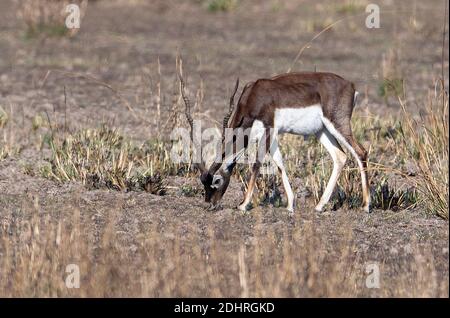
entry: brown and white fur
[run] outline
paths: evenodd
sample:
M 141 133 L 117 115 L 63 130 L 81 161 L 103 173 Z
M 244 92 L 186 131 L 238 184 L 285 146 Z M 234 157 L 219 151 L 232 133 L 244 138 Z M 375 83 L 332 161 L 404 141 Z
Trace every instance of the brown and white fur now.
M 213 163 L 208 170 L 202 165 L 198 166 L 201 172 L 201 180 L 205 188 L 205 200 L 214 207 L 220 201 L 228 186 L 232 172 L 240 155 L 252 142 L 260 142 L 262 138 L 266 138 L 264 143 L 265 151 L 271 155 L 282 176 L 282 181 L 287 197 L 287 209 L 293 213 L 295 197 L 289 182 L 278 145 L 277 133 L 271 135 L 270 130 L 280 133 L 288 133 L 307 136 L 315 134 L 333 159 L 333 171 L 323 194 L 315 209 L 320 212 L 328 202 L 336 185 L 347 158 L 344 148 L 355 158 L 361 175 L 363 200 L 363 209 L 368 212 L 370 208 L 370 197 L 367 170 L 367 152 L 354 138 L 351 128 L 351 118 L 357 95 L 354 84 L 333 73 L 309 72 L 284 74 L 268 79 L 260 79 L 245 86 L 239 100 L 230 122 L 224 120 L 224 126 L 233 129 L 251 129 L 250 137 L 245 140 L 243 149 L 236 149 L 236 137 L 226 145 L 225 139 L 222 144 L 222 161 Z M 250 178 L 243 202 L 239 205 L 239 209 L 246 210 L 249 205 L 262 162 L 258 161 L 252 165 Z M 235 150 L 231 159 L 225 157 L 225 152 L 231 145 Z M 234 97 L 234 93 L 230 103 L 231 113 Z M 183 89 L 183 98 L 188 102 Z

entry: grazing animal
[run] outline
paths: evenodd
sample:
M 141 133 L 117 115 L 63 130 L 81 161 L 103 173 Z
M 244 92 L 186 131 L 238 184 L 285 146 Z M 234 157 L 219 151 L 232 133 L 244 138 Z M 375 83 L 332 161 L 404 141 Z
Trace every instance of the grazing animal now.
M 258 142 L 264 153 L 269 153 L 281 174 L 283 186 L 287 197 L 287 210 L 294 212 L 294 194 L 290 185 L 279 148 L 277 134 L 288 133 L 307 136 L 316 135 L 333 160 L 333 169 L 327 185 L 320 200 L 314 210 L 321 212 L 330 199 L 347 158 L 344 148 L 355 158 L 361 175 L 363 202 L 364 211 L 370 212 L 370 197 L 367 170 L 367 151 L 354 138 L 351 128 L 351 118 L 358 94 L 355 90 L 354 84 L 335 74 L 320 72 L 301 72 L 283 74 L 267 79 L 262 79 L 249 83 L 244 87 L 235 110 L 234 100 L 239 84 L 238 79 L 231 100 L 228 114 L 224 117 L 221 160 L 216 160 L 207 170 L 203 161 L 194 165 L 201 173 L 200 178 L 205 190 L 205 201 L 210 203 L 212 208 L 216 206 L 228 188 L 232 172 L 238 159 L 251 142 Z M 252 164 L 250 179 L 243 201 L 239 206 L 240 211 L 248 209 L 262 162 L 258 159 Z M 236 134 L 230 141 L 225 138 L 226 129 L 250 129 L 250 137 L 245 136 L 242 149 L 237 149 Z M 191 139 L 193 142 L 193 122 L 190 112 L 190 102 L 185 93 L 185 82 L 180 74 L 182 96 L 186 106 L 186 116 L 191 127 Z M 232 150 L 232 157 L 226 158 L 226 148 Z

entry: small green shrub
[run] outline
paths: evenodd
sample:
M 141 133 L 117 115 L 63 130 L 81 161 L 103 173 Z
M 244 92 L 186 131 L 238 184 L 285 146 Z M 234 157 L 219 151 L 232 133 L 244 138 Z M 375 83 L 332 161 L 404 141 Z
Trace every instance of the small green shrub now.
M 197 188 L 193 186 L 189 185 L 182 185 L 180 189 L 180 194 L 187 197 L 193 197 L 200 193 L 201 191 Z
M 358 0 L 347 0 L 341 3 L 342 4 L 337 5 L 336 10 L 337 13 L 346 14 L 355 14 L 359 12 L 364 12 L 365 5 L 360 1 Z
M 208 0 L 207 2 L 207 6 L 208 10 L 212 12 L 225 11 L 230 11 L 234 9 L 237 5 L 237 0 Z
M 392 97 L 403 96 L 404 94 L 404 80 L 401 78 L 396 78 L 390 79 L 386 78 L 379 84 L 378 91 L 378 95 L 385 98 Z

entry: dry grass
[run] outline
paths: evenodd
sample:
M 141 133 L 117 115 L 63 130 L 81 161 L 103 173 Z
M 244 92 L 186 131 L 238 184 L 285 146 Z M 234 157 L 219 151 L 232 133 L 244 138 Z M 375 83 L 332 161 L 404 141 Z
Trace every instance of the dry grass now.
M 387 104 L 389 98 L 397 98 L 398 95 L 404 98 L 404 80 L 402 75 L 401 62 L 401 53 L 399 49 L 389 49 L 388 52 L 382 55 L 381 67 L 379 76 L 380 80 L 379 79 L 378 93 L 381 98 L 382 96 Z
M 268 230 L 260 218 L 256 220 L 251 234 L 254 238 L 250 244 L 242 244 L 237 248 L 226 239 L 221 238 L 220 229 L 211 228 L 204 234 L 199 234 L 194 224 L 183 232 L 183 240 L 178 239 L 181 229 L 173 225 L 162 230 L 155 225 L 142 232 L 135 241 L 136 249 L 131 249 L 126 244 L 123 232 L 117 230 L 121 210 L 109 211 L 107 221 L 100 228 L 98 237 L 93 239 L 89 228 L 94 219 L 83 220 L 78 209 L 67 206 L 64 215 L 56 218 L 45 212 L 38 201 L 34 200 L 34 205 L 25 204 L 18 212 L 25 217 L 19 221 L 12 221 L 0 228 L 0 295 L 7 297 L 133 297 L 303 297 L 324 297 L 387 296 L 415 297 L 448 296 L 448 280 L 439 281 L 429 250 L 413 243 L 411 255 L 396 261 L 402 272 L 390 277 L 387 272 L 395 270 L 384 264 L 379 264 L 382 277 L 380 289 L 366 289 L 366 261 L 371 259 L 356 250 L 351 225 L 346 222 L 339 227 L 335 242 L 324 242 L 311 223 L 305 223 L 292 229 Z M 78 265 L 80 270 L 80 289 L 70 289 L 65 286 L 66 268 L 70 264 Z M 5 211 L 5 216 L 13 217 L 14 211 Z
M 19 144 L 18 146 L 17 141 L 15 138 L 14 130 L 13 130 L 10 118 L 11 114 L 2 108 L 0 104 L 0 160 L 4 159 L 18 153 L 19 149 Z
M 352 14 L 364 12 L 364 10 L 367 4 L 366 1 L 356 0 L 345 0 L 338 4 L 335 9 L 337 13 L 344 14 Z
M 22 0 L 24 1 L 18 1 L 17 17 L 25 24 L 25 36 L 28 38 L 32 38 L 44 34 L 50 36 L 72 36 L 76 34 L 78 30 L 66 28 L 65 21 L 67 14 L 65 11 L 66 6 L 70 4 L 78 4 L 80 7 L 82 17 L 85 11 L 88 1 L 84 0 L 71 1 L 65 0 Z
M 448 220 L 448 97 L 439 85 L 424 99 L 426 114 L 414 115 L 407 100 L 419 100 L 420 96 L 408 99 L 402 71 L 400 51 L 391 50 L 383 57 L 379 75 L 379 94 L 391 103 L 400 103 L 404 113 L 398 119 L 374 116 L 357 109 L 352 123 L 356 137 L 369 151 L 369 168 L 374 214 L 368 215 L 354 211 L 361 206 L 360 176 L 350 157 L 329 207 L 339 213 L 311 214 L 306 210 L 319 200 L 331 172 L 332 160 L 316 140 L 286 135 L 282 137 L 281 145 L 290 178 L 306 201 L 301 212 L 288 220 L 284 209 L 271 209 L 283 205 L 284 198 L 279 176 L 265 176 L 259 179 L 252 213 L 243 214 L 229 208 L 209 213 L 202 211 L 202 190 L 188 164 L 173 164 L 169 155 L 172 144 L 163 139 L 167 131 L 182 124 L 183 116 L 178 83 L 174 76 L 172 100 L 158 59 L 154 90 L 144 117 L 137 103 L 131 107 L 129 94 L 121 94 L 120 89 L 89 76 L 72 76 L 106 88 L 125 105 L 135 121 L 124 120 L 116 125 L 131 126 L 140 119 L 158 130 L 153 140 L 138 144 L 112 124 L 88 128 L 76 122 L 58 123 L 57 108 L 53 114 L 36 114 L 33 103 L 20 119 L 8 109 L 0 108 L 0 162 L 12 190 L 0 196 L 0 295 L 6 297 L 174 297 L 178 296 L 221 297 L 448 297 L 448 247 L 442 237 L 449 237 L 440 219 L 422 217 L 421 210 Z M 64 27 L 62 6 L 68 1 L 37 0 L 20 2 L 19 15 L 28 36 L 70 35 Z M 231 11 L 241 5 L 239 0 L 196 1 L 200 10 Z M 366 265 L 373 260 L 379 264 L 382 276 L 381 289 L 366 289 Z M 340 15 L 351 15 L 363 11 L 367 1 L 350 0 L 329 8 Z M 80 266 L 80 289 L 70 289 L 64 284 L 68 264 Z M 305 32 L 321 32 L 333 23 L 312 17 L 305 20 Z M 198 84 L 196 118 L 210 118 L 206 111 L 209 101 L 202 108 L 203 86 Z M 25 176 L 16 172 L 8 175 L 16 158 L 24 161 Z M 36 144 L 36 151 L 19 156 L 23 141 Z M 248 175 L 247 167 L 240 164 L 233 178 L 244 181 Z M 73 103 L 93 103 L 97 96 L 75 97 Z M 176 178 L 176 187 L 165 186 Z M 21 120 L 25 136 L 19 136 Z M 180 189 L 176 195 L 170 193 L 172 187 Z M 165 49 L 164 43 L 158 43 L 158 51 Z M 417 28 L 420 21 L 409 20 Z M 58 104 L 56 92 L 51 101 Z
M 430 92 L 426 102 L 427 107 L 426 109 L 427 113 L 418 119 L 408 112 L 406 102 L 399 99 L 403 110 L 404 120 L 403 137 L 404 135 L 402 151 L 404 155 L 412 158 L 418 172 L 418 176 L 414 178 L 414 182 L 421 194 L 422 203 L 429 212 L 440 216 L 445 219 L 448 219 L 449 199 L 449 123 L 448 95 L 443 88 L 443 83 L 439 82 L 435 84 L 437 88 L 434 92 Z
M 3 133 L 2 139 L 0 143 L 0 159 L 3 159 L 7 157 L 10 153 L 10 149 L 7 136 L 5 132 L 4 133 L 4 128 L 7 124 L 9 120 L 9 116 L 4 109 L 0 106 L 0 128 Z
M 42 166 L 40 170 L 42 176 L 49 178 L 58 182 L 79 181 L 91 189 L 106 188 L 124 191 L 137 190 L 143 190 L 156 194 L 164 194 L 164 187 L 161 175 L 182 173 L 183 169 L 189 169 L 185 165 L 173 163 L 170 159 L 168 146 L 158 141 L 149 141 L 139 146 L 134 145 L 116 130 L 103 125 L 96 129 L 85 129 L 73 134 L 58 133 L 54 131 L 47 140 L 52 151 L 52 157 L 48 165 Z
M 426 102 L 428 113 L 417 120 L 407 112 L 405 103 L 400 99 L 404 112 L 403 118 L 389 120 L 378 117 L 356 114 L 353 123 L 355 137 L 369 149 L 369 168 L 373 208 L 377 209 L 398 211 L 418 206 L 424 208 L 432 214 L 448 218 L 448 107 L 448 97 L 441 92 L 430 94 Z M 146 183 L 151 181 L 148 177 L 158 176 L 158 184 L 166 176 L 173 175 L 193 177 L 190 165 L 173 163 L 170 157 L 171 143 L 160 140 L 150 141 L 140 145 L 135 145 L 116 130 L 103 125 L 97 129 L 89 129 L 69 134 L 59 129 L 52 129 L 50 138 L 44 138 L 48 143 L 52 152 L 52 157 L 49 165 L 41 167 L 41 175 L 59 182 L 80 181 L 91 189 L 104 187 L 120 190 L 134 190 L 147 189 Z M 290 135 L 284 135 L 280 142 L 289 174 L 292 179 L 299 178 L 310 201 L 318 202 L 331 173 L 332 161 L 328 154 L 315 138 L 306 139 Z M 350 156 L 349 164 L 345 167 L 330 205 L 331 209 L 347 208 L 354 209 L 361 205 L 360 175 Z M 268 204 L 281 206 L 280 179 L 276 176 L 265 175 L 258 182 L 259 194 L 255 196 L 253 205 Z M 245 183 L 248 172 L 247 166 L 240 166 L 237 170 L 236 177 Z M 186 189 L 186 194 L 196 192 Z M 174 119 L 179 117 L 174 110 Z

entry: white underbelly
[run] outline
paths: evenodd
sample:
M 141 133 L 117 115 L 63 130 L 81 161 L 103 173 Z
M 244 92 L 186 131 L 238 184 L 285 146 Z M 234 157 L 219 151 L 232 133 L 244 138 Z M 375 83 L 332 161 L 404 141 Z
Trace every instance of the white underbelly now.
M 321 106 L 318 103 L 304 108 L 284 108 L 275 110 L 274 126 L 278 131 L 280 133 L 290 133 L 300 135 L 310 135 L 315 134 L 324 128 L 322 120 L 323 114 Z

